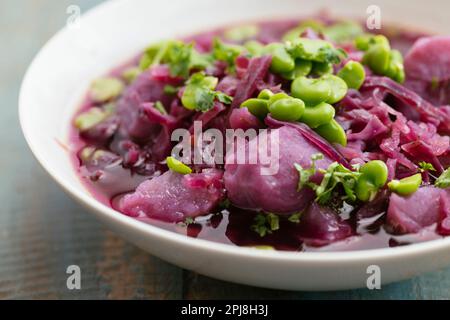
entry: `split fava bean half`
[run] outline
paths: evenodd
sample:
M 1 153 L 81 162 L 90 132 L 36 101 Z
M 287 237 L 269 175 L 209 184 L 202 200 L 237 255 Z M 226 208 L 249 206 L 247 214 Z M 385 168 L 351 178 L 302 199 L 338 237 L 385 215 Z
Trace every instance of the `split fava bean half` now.
M 167 165 L 171 171 L 173 171 L 184 175 L 192 173 L 192 169 L 180 161 L 171 156 L 166 158 Z
M 388 183 L 388 186 L 390 190 L 398 194 L 405 196 L 409 195 L 417 191 L 420 186 L 422 182 L 422 177 L 420 173 L 419 173 L 412 176 L 404 178 L 400 180 L 393 180 Z
M 326 101 L 328 103 L 333 104 L 338 102 L 344 98 L 347 93 L 348 89 L 346 82 L 342 79 L 334 75 L 329 74 L 321 78 L 328 83 L 331 89 L 331 93 L 329 97 Z
M 100 78 L 95 80 L 92 84 L 90 89 L 90 93 L 93 100 L 97 102 L 104 102 L 115 98 L 119 96 L 122 92 L 124 88 L 124 84 L 118 79 L 110 77 Z

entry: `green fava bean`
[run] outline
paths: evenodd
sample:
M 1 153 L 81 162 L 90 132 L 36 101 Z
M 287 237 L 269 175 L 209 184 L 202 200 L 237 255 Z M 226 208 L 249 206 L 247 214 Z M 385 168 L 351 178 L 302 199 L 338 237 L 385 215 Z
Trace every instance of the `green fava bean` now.
M 356 90 L 360 89 L 360 88 L 364 82 L 366 74 L 365 71 L 364 67 L 358 62 L 354 61 L 350 61 L 339 71 L 338 76 L 339 77 L 344 80 L 349 88 L 356 89 Z
M 332 143 L 337 143 L 343 146 L 346 146 L 347 142 L 347 138 L 344 130 L 343 129 L 335 119 L 333 119 L 328 123 L 324 124 L 320 126 L 315 129 L 316 133 L 317 133 L 329 142 Z
M 246 107 L 249 111 L 252 114 L 257 117 L 261 119 L 265 118 L 266 116 L 269 112 L 268 105 L 268 101 L 264 99 L 258 98 L 252 98 L 245 101 L 241 104 L 241 107 Z
M 377 74 L 384 75 L 389 68 L 391 56 L 390 49 L 388 46 L 381 44 L 376 44 L 369 48 L 369 49 L 365 54 L 363 58 L 363 63 L 367 65 Z
M 279 92 L 279 93 L 274 94 L 269 98 L 268 102 L 269 106 L 275 102 L 282 99 L 291 98 L 289 95 L 283 92 Z
M 313 69 L 313 64 L 311 61 L 300 59 L 296 59 L 294 71 L 293 69 L 292 71 L 287 73 L 283 73 L 282 75 L 285 79 L 292 80 L 293 80 L 298 77 L 306 76 L 311 73 L 312 67 Z
M 419 173 L 412 176 L 398 180 L 393 180 L 388 183 L 388 186 L 390 190 L 398 194 L 405 196 L 409 195 L 417 191 L 422 182 L 422 177 L 420 173 Z
M 294 72 L 295 77 L 306 76 L 311 72 L 312 68 L 313 65 L 311 61 L 299 59 L 296 59 L 295 63 L 295 67 Z
M 348 89 L 348 87 L 345 81 L 338 77 L 334 75 L 329 75 L 322 77 L 329 85 L 331 89 L 331 93 L 329 97 L 326 101 L 327 102 L 331 104 L 337 103 L 338 102 L 344 98 L 347 93 Z
M 192 169 L 180 161 L 171 156 L 166 158 L 166 163 L 170 170 L 184 175 L 192 173 Z
M 264 45 L 259 42 L 255 40 L 250 40 L 252 41 L 248 41 L 243 45 L 252 56 L 259 56 L 263 53 L 264 49 Z
M 334 118 L 335 114 L 335 110 L 333 106 L 329 104 L 323 102 L 313 107 L 306 107 L 302 117 L 301 117 L 300 121 L 306 124 L 312 128 L 316 128 L 324 124 L 328 123 Z
M 298 77 L 292 82 L 291 87 L 291 93 L 293 97 L 298 98 L 304 101 L 308 105 L 316 105 L 329 99 L 331 95 L 331 88 L 328 82 L 320 78 L 316 79 L 303 77 Z
M 89 129 L 100 123 L 107 118 L 108 114 L 108 113 L 103 110 L 102 109 L 97 107 L 93 107 L 77 116 L 74 122 L 75 127 L 81 131 L 84 131 Z
M 333 73 L 333 65 L 330 63 L 325 63 L 315 62 L 312 69 L 312 73 L 318 76 L 322 76 L 324 75 Z
M 269 110 L 271 114 L 275 119 L 283 121 L 295 121 L 301 118 L 303 114 L 305 109 L 305 105 L 303 101 L 299 99 L 293 98 L 286 98 L 284 99 L 280 99 L 269 105 Z
M 386 73 L 387 76 L 396 81 L 400 83 L 403 83 L 405 79 L 405 74 L 402 54 L 397 50 L 392 50 L 390 56 L 390 60 L 389 67 Z
M 118 79 L 110 77 L 102 78 L 97 79 L 92 83 L 90 91 L 91 91 L 91 96 L 94 101 L 99 102 L 104 102 L 115 98 L 119 96 L 123 90 L 124 86 L 122 82 Z
M 379 160 L 374 160 L 365 164 L 361 167 L 360 172 L 361 173 L 366 177 L 372 181 L 375 186 L 379 187 L 383 187 L 385 184 L 387 180 L 388 174 L 388 169 L 386 165 L 383 161 Z
M 367 163 L 362 166 L 360 170 L 361 175 L 359 178 L 355 187 L 355 190 L 357 198 L 362 201 L 372 201 L 375 197 L 378 192 L 378 190 L 384 186 L 387 180 L 388 174 L 388 170 L 386 164 L 382 161 L 378 160 L 374 160 Z
M 271 71 L 277 73 L 285 73 L 294 70 L 295 66 L 295 60 L 291 56 L 286 50 L 283 44 L 279 43 L 273 43 L 266 46 L 265 50 L 267 53 L 272 55 Z
M 273 92 L 268 89 L 264 89 L 258 94 L 258 98 L 260 99 L 269 100 L 274 94 Z

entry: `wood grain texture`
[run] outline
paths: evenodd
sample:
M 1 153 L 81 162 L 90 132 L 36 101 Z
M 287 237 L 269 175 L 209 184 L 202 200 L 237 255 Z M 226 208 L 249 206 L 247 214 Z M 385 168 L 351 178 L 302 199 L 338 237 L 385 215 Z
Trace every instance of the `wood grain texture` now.
M 176 298 L 203 299 L 240 299 L 247 298 L 262 299 L 266 298 L 279 299 L 422 299 L 450 299 L 450 269 L 426 275 L 407 281 L 387 286 L 379 291 L 359 290 L 325 293 L 292 292 L 261 289 L 218 281 L 183 270 L 162 261 L 129 244 L 105 229 L 91 216 L 66 196 L 38 165 L 29 151 L 21 134 L 17 117 L 17 99 L 20 83 L 26 68 L 37 51 L 54 32 L 63 26 L 67 17 L 66 7 L 76 3 L 84 11 L 100 2 L 99 0 L 1 0 L 0 5 L 0 43 L 7 44 L 0 58 L 0 198 L 0 299 L 172 299 Z M 82 271 L 82 290 L 69 291 L 66 286 L 66 267 L 72 264 L 79 265 Z

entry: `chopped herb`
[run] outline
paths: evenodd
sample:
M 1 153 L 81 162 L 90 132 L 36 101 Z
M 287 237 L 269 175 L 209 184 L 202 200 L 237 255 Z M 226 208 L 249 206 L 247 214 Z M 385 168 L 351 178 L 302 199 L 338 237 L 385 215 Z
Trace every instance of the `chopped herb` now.
M 355 188 L 357 180 L 361 174 L 358 172 L 350 170 L 336 162 L 332 163 L 326 170 L 321 169 L 317 171 L 315 162 L 324 156 L 320 154 L 312 155 L 312 166 L 308 169 L 304 169 L 300 164 L 294 164 L 295 169 L 299 172 L 299 179 L 298 188 L 299 192 L 305 185 L 315 191 L 316 195 L 316 201 L 322 204 L 329 202 L 331 200 L 334 193 L 339 185 L 343 187 L 345 194 L 340 200 L 346 200 L 355 201 L 356 199 Z M 319 185 L 309 180 L 317 173 L 318 173 L 324 174 L 322 180 Z
M 279 229 L 279 217 L 276 215 L 272 213 L 268 213 L 267 216 L 267 220 L 269 224 L 270 228 L 270 230 L 274 231 Z
M 192 52 L 193 48 L 193 44 L 186 44 L 182 42 L 178 41 L 174 41 L 168 46 L 166 59 L 168 64 L 169 64 L 170 72 L 172 76 L 180 76 L 185 78 L 188 77 L 189 73 Z
M 298 213 L 293 214 L 289 216 L 288 221 L 292 222 L 293 223 L 298 223 L 300 222 L 300 218 L 302 214 L 302 212 L 298 212 Z
M 312 163 L 310 168 L 309 169 L 305 169 L 300 165 L 296 163 L 294 165 L 295 169 L 298 171 L 299 175 L 299 179 L 298 184 L 297 191 L 300 191 L 304 186 L 308 186 L 314 188 L 315 184 L 310 182 L 310 178 L 315 174 L 316 174 L 316 161 L 322 159 L 323 159 L 323 154 L 317 153 L 319 154 L 314 154 L 311 158 Z
M 187 226 L 188 225 L 191 224 L 195 222 L 193 218 L 191 217 L 187 217 L 184 222 Z
M 174 95 L 178 93 L 179 88 L 175 87 L 171 85 L 165 85 L 163 89 L 164 93 L 168 95 Z
M 223 43 L 220 39 L 216 38 L 213 41 L 213 49 L 212 53 L 214 58 L 221 61 L 225 61 L 227 63 L 229 72 L 234 72 L 235 64 L 235 59 L 246 49 L 243 47 L 238 45 L 230 44 Z
M 258 214 L 254 219 L 254 223 L 251 227 L 251 231 L 252 230 L 260 235 L 260 237 L 263 237 L 279 229 L 279 217 L 276 215 L 272 213 L 266 213 L 268 214 L 261 213 L 263 214 Z
M 324 176 L 320 185 L 316 189 L 316 201 L 322 204 L 326 203 L 330 200 L 333 193 L 338 185 L 340 185 L 343 187 L 345 194 L 341 199 L 344 200 L 356 201 L 355 187 L 359 177 L 361 173 L 353 171 L 346 168 L 341 164 L 334 162 L 325 170 L 318 170 L 325 175 Z
M 154 44 L 148 47 L 143 54 L 139 63 L 139 67 L 141 70 L 145 70 L 154 65 L 160 64 L 162 61 L 164 56 L 166 55 L 167 51 L 170 41 L 162 41 L 162 42 Z
M 181 41 L 171 40 L 173 41 L 166 41 L 150 46 L 144 53 L 140 61 L 139 67 L 143 70 L 155 65 L 164 63 L 168 65 L 172 76 L 177 76 L 187 78 L 191 69 L 200 70 L 204 69 L 211 64 L 211 59 L 210 55 L 198 53 L 195 49 L 193 43 L 185 43 Z
M 184 221 L 182 222 L 180 222 L 177 224 L 183 227 L 186 227 L 190 225 L 195 223 L 195 222 L 194 218 L 190 217 L 186 217 Z
M 421 161 L 420 163 L 419 161 L 419 166 L 420 172 L 431 171 L 436 171 L 436 170 L 432 164 L 427 162 Z
M 215 93 L 215 97 L 221 102 L 225 104 L 231 104 L 233 100 L 233 98 L 232 97 L 225 94 L 221 92 L 217 91 Z
M 161 114 L 166 115 L 167 115 L 167 112 L 164 106 L 161 101 L 157 101 L 156 103 L 155 101 L 154 108 L 157 109 Z
M 344 50 L 335 48 L 330 42 L 323 40 L 317 39 L 299 38 L 292 41 L 286 42 L 286 48 L 293 58 L 306 60 L 318 62 L 323 63 L 338 63 L 347 56 Z
M 213 108 L 215 96 L 215 92 L 213 90 L 209 90 L 205 89 L 206 90 L 197 90 L 196 99 L 196 108 L 194 108 L 198 111 L 204 112 L 208 111 Z
M 435 182 L 435 186 L 441 188 L 446 188 L 450 187 L 450 168 L 448 168 L 437 178 Z
M 217 98 L 220 102 L 227 104 L 231 104 L 232 98 L 220 92 L 214 91 L 218 81 L 216 77 L 207 76 L 203 73 L 199 72 L 192 75 L 190 79 L 187 81 L 185 89 L 181 100 L 184 107 L 190 110 L 194 110 L 198 111 L 205 112 L 213 108 L 214 104 L 214 100 Z
M 225 199 L 219 203 L 219 207 L 222 208 L 228 209 L 230 207 L 231 203 L 229 199 L 227 198 Z

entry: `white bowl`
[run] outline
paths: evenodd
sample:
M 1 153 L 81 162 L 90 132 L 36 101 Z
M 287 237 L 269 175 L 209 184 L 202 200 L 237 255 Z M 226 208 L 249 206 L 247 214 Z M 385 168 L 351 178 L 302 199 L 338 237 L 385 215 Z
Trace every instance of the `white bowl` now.
M 64 28 L 46 44 L 34 60 L 24 78 L 20 95 L 20 120 L 24 134 L 32 151 L 40 163 L 62 188 L 115 232 L 152 254 L 179 266 L 212 277 L 240 283 L 264 287 L 301 290 L 328 290 L 364 287 L 368 276 L 367 267 L 374 264 L 380 267 L 382 284 L 408 278 L 423 272 L 434 270 L 450 264 L 450 238 L 402 247 L 349 252 L 304 253 L 268 251 L 231 246 L 187 237 L 145 224 L 123 215 L 102 204 L 90 195 L 80 182 L 71 164 L 67 150 L 61 146 L 67 142 L 70 117 L 78 106 L 91 80 L 103 74 L 135 54 L 149 43 L 161 39 L 198 31 L 204 31 L 212 27 L 241 21 L 288 16 L 300 16 L 315 12 L 322 7 L 331 8 L 335 14 L 359 17 L 365 16 L 370 1 L 311 1 L 289 0 L 264 1 L 258 0 L 223 0 L 219 1 L 201 0 L 171 0 L 159 1 L 133 0 L 119 0 L 102 4 L 82 17 L 79 28 Z M 433 0 L 410 6 L 408 1 L 378 1 L 385 19 L 419 27 L 415 21 L 421 21 L 421 27 L 450 33 L 446 18 L 450 5 L 448 1 L 435 1 L 440 7 L 432 5 Z

